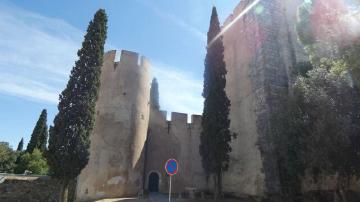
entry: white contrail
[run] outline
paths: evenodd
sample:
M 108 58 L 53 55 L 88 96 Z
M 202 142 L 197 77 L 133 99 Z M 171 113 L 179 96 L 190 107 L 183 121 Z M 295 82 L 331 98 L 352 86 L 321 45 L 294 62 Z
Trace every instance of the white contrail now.
M 240 13 L 234 20 L 224 27 L 223 28 L 221 32 L 212 39 L 208 45 L 209 48 L 220 36 L 221 36 L 228 30 L 243 16 L 254 7 L 260 2 L 260 0 L 256 0 L 253 2 Z

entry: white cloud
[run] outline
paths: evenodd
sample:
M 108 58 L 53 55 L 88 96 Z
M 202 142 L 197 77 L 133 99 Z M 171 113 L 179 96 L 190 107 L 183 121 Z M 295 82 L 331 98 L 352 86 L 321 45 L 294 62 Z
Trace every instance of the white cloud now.
M 58 96 L 57 89 L 55 89 L 46 84 L 32 80 L 22 77 L 9 74 L 6 74 L 0 73 L 0 91 L 6 93 L 16 96 L 24 97 L 28 99 L 35 100 L 40 100 L 55 104 L 57 104 L 58 100 Z
M 79 47 L 83 33 L 62 20 L 50 18 L 24 10 L 10 3 L 0 2 L 0 44 L 0 93 L 9 94 L 38 101 L 53 103 L 57 103 L 57 98 L 59 93 L 65 86 L 70 71 L 77 57 L 76 52 Z
M 191 33 L 195 36 L 202 40 L 202 41 L 206 41 L 207 35 L 200 30 L 186 22 L 180 18 L 172 14 L 166 12 L 157 7 L 155 3 L 151 3 L 147 1 L 140 1 L 138 0 L 138 2 L 143 4 L 145 6 L 150 9 L 158 16 L 163 19 L 168 20 L 180 27 L 181 27 Z
M 188 73 L 179 71 L 180 68 L 172 66 L 157 62 L 154 62 L 152 65 L 153 76 L 157 78 L 159 85 L 160 103 L 161 109 L 170 112 L 178 112 L 190 114 L 201 114 L 203 106 L 203 100 L 201 96 L 202 90 L 202 81 L 196 78 L 192 75 Z
M 77 57 L 76 53 L 81 44 L 83 33 L 62 20 L 50 18 L 21 9 L 13 5 L 0 2 L 0 93 L 20 97 L 26 99 L 54 104 L 58 103 L 58 95 L 64 88 L 68 79 L 68 75 Z M 163 109 L 168 111 L 192 114 L 201 114 L 203 102 L 201 95 L 202 89 L 202 81 L 191 74 L 179 71 L 180 68 L 159 63 L 154 63 L 153 68 L 153 75 L 158 78 L 160 95 L 160 103 Z M 202 33 L 190 27 L 184 22 L 173 17 L 170 17 L 171 20 L 188 29 L 199 37 L 203 38 Z M 165 13 L 163 17 L 168 16 Z

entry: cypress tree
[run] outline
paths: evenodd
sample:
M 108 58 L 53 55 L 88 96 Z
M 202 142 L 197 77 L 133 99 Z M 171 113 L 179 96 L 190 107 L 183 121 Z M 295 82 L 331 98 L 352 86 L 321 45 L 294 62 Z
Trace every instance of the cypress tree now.
M 156 78 L 155 77 L 152 81 L 151 85 L 150 96 L 150 103 L 152 108 L 155 109 L 159 110 L 160 108 L 159 102 L 159 98 L 158 83 Z
M 23 143 L 24 145 L 23 141 L 24 141 L 22 137 L 21 140 L 18 144 L 17 151 L 20 151 L 20 153 L 23 149 Z
M 26 152 L 30 153 L 34 152 L 32 151 L 37 148 L 43 151 L 42 147 L 44 143 L 44 139 L 46 138 L 46 140 L 48 135 L 47 126 L 47 113 L 46 109 L 43 109 L 32 133 L 31 138 L 27 146 Z M 45 145 L 46 147 L 46 143 L 45 141 Z
M 222 38 L 223 37 L 215 38 L 221 31 L 216 9 L 217 8 L 213 7 L 208 35 L 208 44 L 205 62 L 204 81 L 203 97 L 205 98 L 202 120 L 202 130 L 200 138 L 201 140 L 199 151 L 202 158 L 202 164 L 209 178 L 211 174 L 214 178 L 214 183 L 215 191 L 214 196 L 217 201 L 222 191 L 222 173 L 228 169 L 229 161 L 229 154 L 231 151 L 230 143 L 232 136 L 229 129 L 230 121 L 228 117 L 230 102 L 226 94 L 225 89 L 226 83 L 225 76 L 227 72 L 224 60 L 224 48 Z
M 90 136 L 94 123 L 95 106 L 98 96 L 98 91 L 100 84 L 100 76 L 107 30 L 107 16 L 104 9 L 100 9 L 95 14 L 93 19 L 89 24 L 82 44 L 82 48 L 77 53 L 79 58 L 72 69 L 68 83 L 64 91 L 60 95 L 60 101 L 57 107 L 59 111 L 54 120 L 54 125 L 51 131 L 47 156 L 51 171 L 54 177 L 61 179 L 62 183 L 62 187 L 60 197 L 60 201 L 67 201 L 68 195 L 68 186 L 70 181 L 78 176 L 83 168 L 87 165 L 89 157 Z
M 45 124 L 42 132 L 39 135 L 39 146 L 37 147 L 41 152 L 45 152 L 46 151 L 46 147 L 48 139 L 48 129 L 47 124 L 46 124 Z M 46 110 L 44 110 L 45 112 L 45 114 L 47 114 Z M 46 115 L 45 117 L 45 123 L 46 123 Z

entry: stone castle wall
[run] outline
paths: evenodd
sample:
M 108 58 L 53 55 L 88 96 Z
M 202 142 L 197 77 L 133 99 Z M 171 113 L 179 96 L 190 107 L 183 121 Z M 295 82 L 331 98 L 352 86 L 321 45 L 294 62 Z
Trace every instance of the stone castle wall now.
M 79 176 L 77 190 L 77 200 L 84 200 L 115 197 L 136 196 L 142 189 L 148 190 L 148 181 L 150 173 L 157 173 L 159 177 L 159 192 L 167 193 L 169 179 L 163 167 L 167 159 L 174 158 L 179 161 L 179 173 L 173 179 L 173 192 L 182 192 L 191 187 L 201 190 L 209 189 L 201 163 L 199 151 L 201 124 L 201 116 L 193 115 L 189 124 L 186 114 L 172 112 L 171 121 L 166 121 L 166 112 L 153 109 L 149 106 L 150 83 L 149 74 L 149 63 L 143 58 L 138 62 L 139 58 L 137 53 L 122 51 L 120 62 L 114 62 L 116 51 L 110 51 L 104 55 L 104 64 L 102 68 L 100 95 L 96 107 L 97 113 L 94 131 L 91 137 L 90 158 L 89 163 Z M 226 90 L 231 102 L 230 115 L 231 124 L 230 129 L 239 135 L 232 143 L 232 151 L 230 157 L 230 166 L 223 179 L 223 191 L 239 196 L 244 195 L 260 196 L 279 193 L 279 182 L 275 156 L 269 140 L 270 120 L 270 113 L 277 108 L 280 97 L 289 93 L 288 87 L 290 82 L 293 68 L 297 62 L 307 60 L 300 44 L 298 43 L 295 30 L 296 10 L 302 0 L 263 0 L 256 6 L 262 6 L 247 13 L 224 34 L 225 60 L 228 72 Z M 254 0 L 242 0 L 223 25 L 229 25 Z
M 149 71 L 150 65 L 148 61 L 142 57 L 139 65 L 139 57 L 137 53 L 122 50 L 120 61 L 115 63 L 116 51 L 109 51 L 104 56 L 101 77 L 101 85 L 99 93 L 99 98 L 96 105 L 96 117 L 94 130 L 91 136 L 90 156 L 89 163 L 81 173 L 78 179 L 76 194 L 77 201 L 84 201 L 105 198 L 135 196 L 144 190 L 148 190 L 149 176 L 153 171 L 159 175 L 159 191 L 164 193 L 168 192 L 169 178 L 164 169 L 165 162 L 170 158 L 176 158 L 179 163 L 179 174 L 173 177 L 173 193 L 185 192 L 187 187 L 201 189 L 206 189 L 205 176 L 201 164 L 201 158 L 198 150 L 200 142 L 201 122 L 201 116 L 191 115 L 191 123 L 188 123 L 187 114 L 172 112 L 170 121 L 166 121 L 166 112 L 153 109 L 150 109 L 149 101 L 150 87 Z
M 149 175 L 153 172 L 157 173 L 160 178 L 159 187 L 159 191 L 164 193 L 168 192 L 169 178 L 165 171 L 164 166 L 166 161 L 171 158 L 175 158 L 179 163 L 179 173 L 173 177 L 173 191 L 179 193 L 185 191 L 186 187 L 193 187 L 199 189 L 206 189 L 205 176 L 201 164 L 201 160 L 198 148 L 200 143 L 201 121 L 201 116 L 195 115 L 191 115 L 191 123 L 186 122 L 188 121 L 187 114 L 172 112 L 170 121 L 166 121 L 166 112 L 152 109 L 150 115 L 149 129 L 146 150 L 146 163 L 144 176 L 146 177 L 144 189 L 148 191 L 148 183 Z
M 119 62 L 115 62 L 116 51 L 109 51 L 104 56 L 101 77 L 101 85 L 99 93 L 99 98 L 96 105 L 96 117 L 94 130 L 91 136 L 90 156 L 88 164 L 81 173 L 78 179 L 77 192 L 77 200 L 93 200 L 99 198 L 106 198 L 137 195 L 142 185 L 142 176 L 144 167 L 143 150 L 147 134 L 149 117 L 150 76 L 149 72 L 150 64 L 144 57 L 139 58 L 137 53 L 126 51 L 121 51 L 121 57 Z
M 225 60 L 228 73 L 226 91 L 231 102 L 230 114 L 231 130 L 238 134 L 238 138 L 232 142 L 232 149 L 229 171 L 224 175 L 224 191 L 233 192 L 237 195 L 245 194 L 256 195 L 274 194 L 279 193 L 279 182 L 276 164 L 276 157 L 271 146 L 269 138 L 270 122 L 270 114 L 278 105 L 279 98 L 288 92 L 288 85 L 291 80 L 291 74 L 294 66 L 297 62 L 306 60 L 303 50 L 297 40 L 295 27 L 297 8 L 302 1 L 298 0 L 287 1 L 281 0 L 263 0 L 253 9 L 236 22 L 233 20 L 254 0 L 242 0 L 225 22 L 224 26 L 234 22 L 233 27 L 224 33 Z

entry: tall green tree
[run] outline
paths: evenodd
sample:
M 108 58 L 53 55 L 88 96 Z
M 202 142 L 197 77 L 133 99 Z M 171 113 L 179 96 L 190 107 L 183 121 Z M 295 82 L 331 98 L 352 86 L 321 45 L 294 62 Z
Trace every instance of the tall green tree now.
M 43 109 L 32 133 L 31 138 L 27 146 L 26 152 L 32 153 L 34 149 L 38 148 L 39 149 L 42 151 L 44 151 L 46 147 L 47 137 L 48 137 L 47 118 L 47 113 L 46 109 Z
M 298 202 L 302 201 L 301 198 L 302 189 L 301 188 L 302 178 L 305 171 L 304 164 L 304 157 L 302 152 L 303 146 L 303 136 L 307 131 L 308 121 L 306 121 L 306 115 L 299 106 L 298 101 L 298 96 L 291 96 L 287 95 L 280 99 L 281 103 L 280 107 L 276 109 L 276 111 L 272 112 L 270 118 L 271 123 L 270 136 L 270 140 L 276 155 L 277 168 L 278 167 L 282 201 L 291 202 Z
M 151 85 L 150 96 L 150 103 L 152 108 L 155 109 L 159 110 L 160 108 L 159 100 L 159 96 L 158 83 L 156 78 L 153 78 Z
M 306 126 L 306 130 L 302 130 L 303 141 L 305 146 L 299 148 L 304 157 L 306 166 L 309 170 L 316 171 L 314 174 L 314 180 L 320 174 L 331 175 L 335 176 L 336 188 L 336 194 L 346 202 L 346 196 L 345 192 L 349 189 L 349 184 L 351 177 L 356 177 L 360 176 L 360 156 L 359 143 L 360 121 L 358 117 L 360 116 L 360 95 L 358 91 L 349 85 L 345 78 L 331 73 L 327 70 L 323 68 L 316 68 L 308 72 L 308 78 L 300 77 L 296 82 L 294 88 L 294 92 L 299 95 L 297 101 L 299 107 L 304 114 L 302 125 Z
M 353 85 L 360 89 L 360 60 L 358 60 L 358 56 L 360 53 L 360 44 L 359 37 L 350 35 L 349 36 L 341 35 L 340 40 L 338 35 L 341 30 L 348 30 L 349 24 L 339 21 L 339 13 L 345 16 L 351 16 L 350 18 L 354 16 L 350 10 L 340 11 L 339 9 L 335 8 L 330 9 L 326 7 L 318 0 L 311 1 L 305 1 L 299 8 L 298 19 L 296 27 L 298 37 L 305 49 L 313 66 L 315 66 L 329 69 L 333 68 L 332 72 L 339 74 L 346 74 L 348 78 L 352 80 L 352 85 Z M 358 6 L 360 1 L 358 0 L 351 0 L 346 3 L 353 6 Z M 314 32 L 321 27 L 326 27 L 326 31 L 323 30 L 321 34 Z M 341 31 L 348 35 L 352 31 Z M 322 20 L 314 22 L 320 16 Z M 318 27 L 313 26 L 315 22 L 320 26 Z M 333 1 L 328 5 L 332 5 L 335 1 Z M 339 27 L 339 25 L 343 25 L 344 27 Z M 338 1 L 338 3 L 342 3 L 342 1 Z
M 69 181 L 78 176 L 83 168 L 87 165 L 89 157 L 90 136 L 94 123 L 95 106 L 98 96 L 98 91 L 100 84 L 100 76 L 107 30 L 107 17 L 105 10 L 101 9 L 96 12 L 92 21 L 90 21 L 82 46 L 78 53 L 79 58 L 72 70 L 67 86 L 64 91 L 60 94 L 60 101 L 58 107 L 59 111 L 54 120 L 54 125 L 51 131 L 47 156 L 51 171 L 53 176 L 62 180 L 62 188 L 60 197 L 60 201 L 67 201 L 68 195 L 68 189 Z
M 225 76 L 227 72 L 224 60 L 224 48 L 222 40 L 222 37 L 215 38 L 221 31 L 216 8 L 213 6 L 207 40 L 208 42 L 207 52 L 205 61 L 204 82 L 203 96 L 205 99 L 202 120 L 202 124 L 201 141 L 199 151 L 202 158 L 202 164 L 208 176 L 212 175 L 214 178 L 214 185 L 215 191 L 214 195 L 216 200 L 218 199 L 222 191 L 222 173 L 227 170 L 229 166 L 229 154 L 231 151 L 230 143 L 232 138 L 229 128 L 230 124 L 229 113 L 230 102 L 226 94 L 225 89 L 226 83 Z
M 21 151 L 20 152 L 23 150 L 23 146 L 24 142 L 22 141 L 24 141 L 22 137 L 21 140 L 18 144 L 17 151 Z
M 302 180 L 307 178 L 310 173 L 316 183 L 324 177 L 333 176 L 336 184 L 334 196 L 342 201 L 347 201 L 346 192 L 350 187 L 350 179 L 360 175 L 360 143 L 360 122 L 359 118 L 360 114 L 359 72 L 357 69 L 360 63 L 358 58 L 359 48 L 359 43 L 348 37 L 340 37 L 346 40 L 334 40 L 340 29 L 338 26 L 333 26 L 338 19 L 333 17 L 339 13 L 337 9 L 331 7 L 318 9 L 325 5 L 313 0 L 305 2 L 299 9 L 299 17 L 297 25 L 297 34 L 309 57 L 310 62 L 302 62 L 295 65 L 296 82 L 291 86 L 293 94 L 283 100 L 283 108 L 272 114 L 272 125 L 271 130 L 272 144 L 275 148 L 278 164 L 281 188 L 285 201 L 302 201 L 300 197 Z M 317 22 L 318 27 L 312 26 Z M 342 1 L 331 1 L 336 3 Z M 325 26 L 326 32 L 322 30 Z

